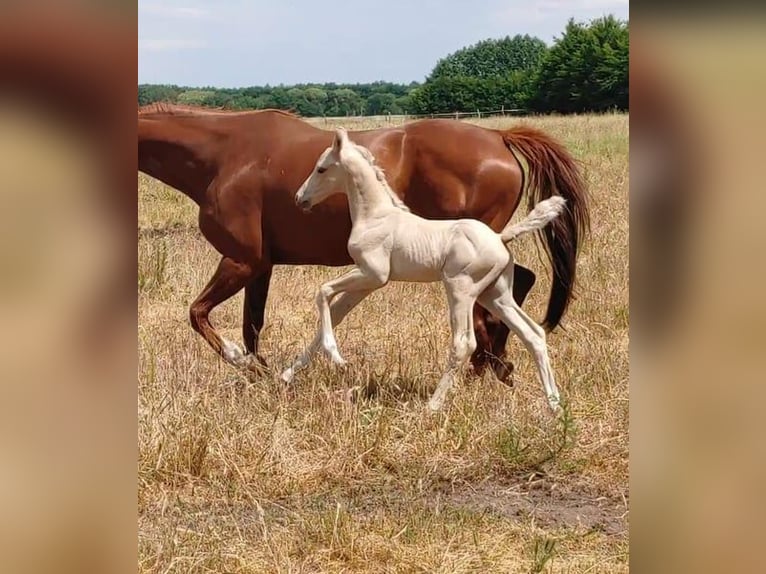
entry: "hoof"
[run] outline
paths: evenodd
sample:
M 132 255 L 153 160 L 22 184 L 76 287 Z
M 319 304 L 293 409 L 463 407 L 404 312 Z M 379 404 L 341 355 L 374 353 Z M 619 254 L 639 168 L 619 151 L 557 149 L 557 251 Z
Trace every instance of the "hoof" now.
M 280 378 L 283 382 L 287 384 L 291 383 L 294 377 L 294 370 L 291 368 L 287 369 L 281 373 Z
M 247 367 L 249 363 L 249 355 L 245 355 L 239 345 L 227 339 L 222 339 L 222 345 L 221 352 L 224 359 L 230 364 L 236 367 Z
M 337 368 L 344 369 L 348 366 L 347 360 L 346 362 L 342 357 L 338 356 L 337 357 L 333 357 L 331 360 L 332 364 Z
M 333 344 L 328 345 L 324 345 L 323 350 L 330 362 L 333 366 L 342 367 L 346 366 L 347 363 L 338 350 L 337 345 Z
M 248 372 L 249 375 L 259 376 L 268 374 L 270 370 L 262 358 L 253 354 L 247 354 L 245 357 L 245 362 L 244 367 Z
M 251 364 L 251 368 L 256 369 L 262 371 L 269 371 L 270 368 L 263 356 L 254 354 L 250 353 L 252 354 L 248 354 L 248 357 L 250 357 Z
M 507 362 L 500 359 L 495 359 L 492 364 L 492 369 L 498 381 L 512 388 L 514 385 L 512 376 L 515 369 L 515 367 L 513 363 L 509 361 Z
M 433 399 L 433 398 L 428 401 L 427 407 L 429 412 L 435 413 L 441 410 L 443 406 L 443 400 L 439 399 Z

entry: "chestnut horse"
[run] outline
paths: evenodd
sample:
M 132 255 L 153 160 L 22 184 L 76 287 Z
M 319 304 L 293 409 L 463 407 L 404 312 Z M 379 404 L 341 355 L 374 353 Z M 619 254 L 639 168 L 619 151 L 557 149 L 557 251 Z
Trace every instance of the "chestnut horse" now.
M 332 144 L 334 132 L 321 129 L 288 112 L 277 110 L 235 112 L 154 103 L 138 110 L 138 142 L 139 170 L 184 193 L 199 206 L 199 229 L 222 258 L 212 278 L 190 308 L 191 326 L 228 362 L 255 369 L 266 362 L 257 353 L 258 335 L 264 323 L 264 310 L 274 264 L 344 266 L 353 264 L 346 247 L 351 228 L 347 199 L 340 193 L 307 214 L 294 205 L 295 192 L 312 170 L 320 153 Z M 370 149 L 386 174 L 390 186 L 414 213 L 429 219 L 476 218 L 498 231 L 506 225 L 521 201 L 526 176 L 512 149 L 526 159 L 529 207 L 558 193 L 567 200 L 567 209 L 542 232 L 544 246 L 552 263 L 553 277 L 544 327 L 549 331 L 558 325 L 572 298 L 578 252 L 589 225 L 588 196 L 576 161 L 562 145 L 541 131 L 525 125 L 503 130 L 489 129 L 456 120 L 426 119 L 396 127 L 348 132 L 351 140 Z M 514 367 L 503 360 L 509 329 L 478 305 L 473 309 L 477 347 L 470 360 L 478 374 L 489 364 L 499 379 L 506 381 Z M 248 360 L 243 363 L 231 345 L 217 334 L 209 320 L 210 310 L 245 288 L 243 334 Z M 514 297 L 520 306 L 536 280 L 533 271 L 517 265 L 514 269 Z

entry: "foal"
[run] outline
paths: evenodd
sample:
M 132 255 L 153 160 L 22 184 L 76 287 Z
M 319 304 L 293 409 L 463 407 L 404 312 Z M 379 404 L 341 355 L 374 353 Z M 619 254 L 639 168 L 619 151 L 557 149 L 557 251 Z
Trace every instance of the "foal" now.
M 498 234 L 482 222 L 472 219 L 448 220 L 428 220 L 411 213 L 391 189 L 369 150 L 350 141 L 345 130 L 338 129 L 332 146 L 321 154 L 315 168 L 299 189 L 294 200 L 305 212 L 342 188 L 348 199 L 352 225 L 347 251 L 357 265 L 350 272 L 321 286 L 316 299 L 320 317 L 320 327 L 313 342 L 282 375 L 283 381 L 290 382 L 297 370 L 306 366 L 320 345 L 336 365 L 346 364 L 338 350 L 333 329 L 364 297 L 392 281 L 443 282 L 448 300 L 452 337 L 452 347 L 448 366 L 428 404 L 433 412 L 440 409 L 458 371 L 462 369 L 476 347 L 473 325 L 473 308 L 476 300 L 518 335 L 534 358 L 551 408 L 555 411 L 559 406 L 559 397 L 548 355 L 544 330 L 517 305 L 512 295 L 513 259 L 506 245 L 519 235 L 542 228 L 562 212 L 566 200 L 556 196 L 538 203 L 524 221 L 514 225 L 509 225 Z

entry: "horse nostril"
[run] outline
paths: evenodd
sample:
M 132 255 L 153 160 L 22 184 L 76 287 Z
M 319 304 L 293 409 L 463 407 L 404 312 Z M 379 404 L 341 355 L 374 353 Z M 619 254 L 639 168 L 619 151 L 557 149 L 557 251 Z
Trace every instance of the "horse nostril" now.
M 302 210 L 307 211 L 309 210 L 311 206 L 309 201 L 304 199 L 300 199 L 296 198 L 296 203 Z

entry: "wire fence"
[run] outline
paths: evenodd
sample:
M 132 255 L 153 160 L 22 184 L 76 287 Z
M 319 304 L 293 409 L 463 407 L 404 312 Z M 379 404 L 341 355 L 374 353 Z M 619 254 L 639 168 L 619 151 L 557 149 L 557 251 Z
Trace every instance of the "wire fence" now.
M 410 120 L 428 118 L 450 118 L 455 119 L 478 118 L 476 119 L 498 116 L 522 116 L 530 114 L 529 110 L 517 108 L 503 108 L 494 110 L 479 110 L 468 112 L 458 112 L 419 114 L 394 114 L 370 115 L 342 116 L 324 116 L 321 118 L 326 124 L 347 121 L 367 121 L 379 123 L 403 123 Z

